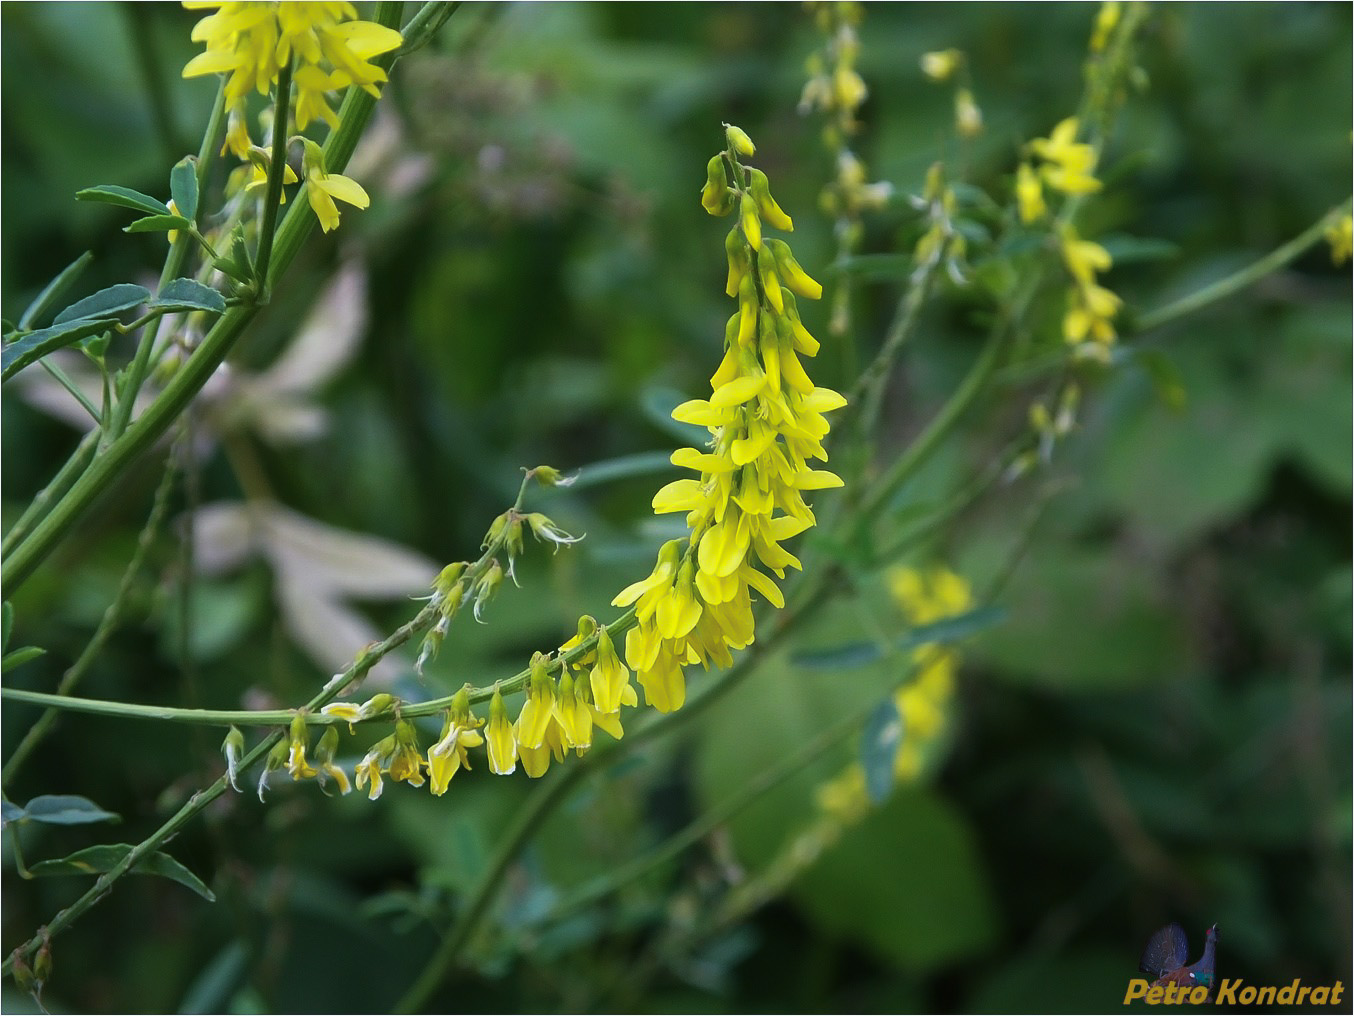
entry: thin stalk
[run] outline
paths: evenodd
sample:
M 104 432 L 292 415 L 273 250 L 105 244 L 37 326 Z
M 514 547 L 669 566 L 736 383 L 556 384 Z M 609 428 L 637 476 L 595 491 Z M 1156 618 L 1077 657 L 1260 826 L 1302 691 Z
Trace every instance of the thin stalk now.
M 44 513 L 51 502 L 63 496 L 81 473 L 87 468 L 97 449 L 100 431 L 94 430 L 85 434 L 74 451 L 51 481 L 35 497 L 16 522 L 5 535 L 0 551 L 6 559 Z
M 1326 231 L 1344 215 L 1350 212 L 1352 200 L 1348 199 L 1326 213 L 1301 234 L 1242 269 L 1184 297 L 1139 317 L 1136 323 L 1138 333 L 1155 329 L 1231 296 L 1290 263 L 1324 238 Z
M 402 30 L 406 42 L 397 50 L 397 56 L 405 56 L 427 45 L 445 23 L 461 6 L 461 2 L 446 2 L 446 0 L 431 0 L 424 4 Z
M 108 419 L 103 442 L 105 448 L 122 436 L 128 427 L 138 394 L 148 372 L 151 356 L 163 317 L 144 327 L 134 358 L 128 368 L 112 413 Z M 207 171 L 215 158 L 225 126 L 225 81 L 223 77 L 198 154 L 197 174 L 200 191 Z M 185 229 L 176 239 L 170 250 L 161 273 L 158 288 L 181 275 L 194 248 L 194 239 Z
M 55 695 L 62 697 L 68 696 L 87 671 L 121 621 L 130 596 L 131 588 L 143 565 L 146 555 L 158 536 L 167 512 L 176 472 L 174 467 L 176 452 L 172 450 L 153 500 L 151 511 L 139 536 L 135 550 L 125 569 L 113 600 L 106 609 L 94 634 L 80 655 L 62 677 Z M 50 730 L 60 712 L 59 708 L 49 707 L 28 730 L 0 772 L 0 786 L 8 786 L 17 770 Z
M 270 298 L 267 283 L 278 214 L 281 203 L 286 164 L 287 142 L 291 103 L 292 62 L 290 58 L 279 70 L 276 86 L 276 92 L 271 159 L 263 208 L 263 216 L 255 261 L 257 284 L 261 287 L 260 298 L 264 303 Z
M 930 266 L 916 281 L 909 284 L 899 304 L 877 355 L 859 377 L 848 395 L 848 405 L 834 425 L 844 434 L 845 428 L 855 422 L 852 417 L 859 415 L 858 427 L 860 433 L 868 435 L 873 431 L 882 408 L 884 390 L 893 367 L 907 339 L 911 335 L 928 292 L 934 266 Z
M 9 955 L 0 966 L 0 973 L 9 974 L 15 956 L 30 955 L 38 949 L 46 938 L 64 930 L 109 892 L 113 883 L 133 868 L 142 859 L 171 839 L 193 818 L 230 788 L 228 777 L 224 774 L 208 787 L 196 793 L 162 826 L 130 851 L 118 864 L 98 878 L 93 887 L 48 922 L 45 935 L 36 935 Z M 388 654 L 434 622 L 438 609 L 430 604 L 385 640 L 370 647 L 335 680 L 330 682 L 303 707 L 307 711 L 317 710 L 362 676 Z M 246 770 L 265 757 L 286 734 L 286 729 L 278 729 L 266 737 L 243 758 L 238 771 Z
M 51 357 L 44 357 L 39 362 L 46 372 L 64 388 L 85 410 L 91 417 L 96 426 L 102 428 L 103 422 L 101 411 L 71 379 L 60 366 L 51 361 Z

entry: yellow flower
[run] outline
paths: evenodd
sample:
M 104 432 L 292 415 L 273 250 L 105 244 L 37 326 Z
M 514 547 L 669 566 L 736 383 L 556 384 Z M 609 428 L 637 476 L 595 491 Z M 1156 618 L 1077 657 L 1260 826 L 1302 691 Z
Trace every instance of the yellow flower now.
M 1338 266 L 1349 260 L 1354 246 L 1354 225 L 1349 214 L 1345 214 L 1325 232 L 1325 236 L 1331 248 L 1331 259 L 1333 264 Z
M 403 43 L 401 33 L 372 22 L 345 20 L 355 18 L 355 9 L 347 2 L 291 2 L 259 3 L 183 0 L 188 9 L 217 9 L 194 26 L 191 39 L 205 44 L 206 50 L 189 61 L 182 74 L 186 78 L 212 74 L 227 74 L 226 97 L 233 107 L 252 90 L 265 95 L 276 82 L 281 66 L 295 57 L 294 79 L 298 94 L 296 115 L 298 128 L 304 130 L 310 121 L 318 116 L 333 125 L 337 119 L 329 108 L 324 93 L 355 84 L 377 97 L 377 85 L 387 80 L 384 70 L 369 62 L 371 58 L 394 49 Z
M 1090 144 L 1075 142 L 1080 123 L 1075 116 L 1060 121 L 1050 133 L 1049 137 L 1036 139 L 1030 143 L 1030 151 L 1045 161 L 1040 170 L 1044 182 L 1055 189 L 1068 194 L 1083 194 L 1098 191 L 1102 184 L 1092 175 L 1098 157 Z
M 316 747 L 316 763 L 319 768 L 319 776 L 327 794 L 327 782 L 332 779 L 338 787 L 340 794 L 345 795 L 350 792 L 351 787 L 346 773 L 333 762 L 339 741 L 339 733 L 336 727 L 328 726 L 322 735 Z
M 540 745 L 534 749 L 519 745 L 520 759 L 529 778 L 536 779 L 542 777 L 548 770 L 552 759 L 557 762 L 563 762 L 567 750 L 562 729 L 558 722 L 552 720 L 547 726 L 545 735 Z
M 616 714 L 622 704 L 634 706 L 638 702 L 635 692 L 629 681 L 629 672 L 619 658 L 609 634 L 605 628 L 601 628 L 598 633 L 596 652 L 596 662 L 590 671 L 589 678 L 593 699 L 597 712 L 606 715 Z
M 1111 0 L 1102 4 L 1096 18 L 1090 43 L 1091 52 L 1100 53 L 1105 49 L 1110 36 L 1120 19 L 1123 4 Z
M 383 792 L 382 772 L 388 765 L 389 761 L 397 746 L 396 737 L 392 734 L 376 743 L 357 765 L 355 775 L 356 786 L 360 789 L 370 783 L 369 800 L 377 800 Z
M 371 201 L 364 189 L 352 179 L 336 174 L 330 174 L 325 170 L 323 154 L 319 146 L 308 139 L 303 139 L 303 168 L 305 173 L 307 198 L 325 233 L 337 227 L 339 223 L 339 212 L 335 203 L 335 199 L 351 204 L 360 209 L 366 209 Z
M 548 674 L 545 656 L 538 652 L 533 656 L 529 670 L 530 675 L 527 691 L 527 696 L 520 713 L 516 729 L 519 746 L 538 749 L 543 740 L 557 700 L 554 682 Z
M 921 70 L 926 77 L 935 82 L 943 82 L 951 77 L 963 61 L 963 52 L 957 49 L 951 48 L 946 50 L 927 52 L 920 59 Z
M 395 735 L 396 745 L 387 765 L 387 772 L 393 780 L 404 781 L 415 787 L 421 787 L 425 781 L 423 774 L 425 763 L 418 746 L 416 728 L 409 720 L 401 720 L 397 722 Z
M 1086 286 L 1095 282 L 1095 273 L 1105 271 L 1112 267 L 1112 258 L 1104 247 L 1091 241 L 1081 240 L 1072 226 L 1064 226 L 1061 233 L 1061 248 L 1064 260 L 1069 272 L 1079 285 Z
M 438 742 L 429 748 L 427 764 L 431 793 L 437 797 L 445 793 L 451 780 L 460 768 L 471 769 L 468 753 L 468 749 L 484 745 L 484 739 L 477 729 L 479 723 L 470 712 L 467 693 L 463 690 L 455 697 L 445 720 L 441 736 Z
M 1026 224 L 1033 223 L 1048 212 L 1043 196 L 1042 186 L 1038 176 L 1029 164 L 1022 162 L 1017 170 L 1016 185 L 1016 195 L 1021 221 Z
M 290 731 L 290 741 L 287 768 L 293 780 L 314 778 L 318 772 L 308 763 L 306 757 L 308 738 L 308 727 L 303 715 L 297 713 L 291 722 Z
M 506 775 L 515 771 L 518 754 L 518 743 L 508 719 L 506 709 L 500 691 L 495 688 L 490 707 L 490 716 L 486 732 L 486 739 L 490 770 L 495 774 Z
M 955 94 L 955 107 L 956 129 L 961 136 L 969 138 L 975 137 L 982 132 L 983 120 L 982 114 L 970 89 L 966 88 L 959 88 Z

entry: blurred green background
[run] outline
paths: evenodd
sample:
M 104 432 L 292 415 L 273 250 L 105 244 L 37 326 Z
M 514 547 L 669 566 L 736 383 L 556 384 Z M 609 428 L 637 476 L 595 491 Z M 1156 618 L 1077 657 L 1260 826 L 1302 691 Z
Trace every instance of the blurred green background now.
M 1260 983 L 1351 981 L 1350 277 L 1321 246 L 1242 296 L 1145 337 L 1172 365 L 1187 398 L 1173 409 L 1139 366 L 1102 373 L 1087 392 L 1080 427 L 1037 480 L 1000 488 L 923 550 L 981 586 L 1004 565 L 1047 483 L 1058 484 L 1001 599 L 1005 622 L 967 645 L 949 747 L 921 784 L 902 789 L 747 922 L 665 952 L 654 948 L 771 859 L 811 817 L 813 785 L 842 766 L 849 748 L 771 794 L 720 834 L 617 896 L 559 923 L 541 920 L 559 893 L 650 848 L 889 682 L 882 672 L 806 670 L 782 654 L 680 738 L 662 740 L 575 792 L 513 871 L 489 927 L 436 1004 L 482 1011 L 1094 1011 L 1118 1005 L 1149 933 L 1178 920 L 1199 949 L 1206 926 L 1219 924 L 1218 975 Z M 374 202 L 310 244 L 199 413 L 195 475 L 133 596 L 134 611 L 81 688 L 89 696 L 227 708 L 302 701 L 342 658 L 410 616 L 398 577 L 474 553 L 487 523 L 511 501 L 523 465 L 578 466 L 675 446 L 661 409 L 673 391 L 697 396 L 717 363 L 726 315 L 722 229 L 696 200 L 724 120 L 747 129 L 781 205 L 794 216 L 797 258 L 824 282 L 835 246 L 816 196 L 833 171 L 815 118 L 796 115 L 805 58 L 821 41 L 797 5 L 464 5 L 434 45 L 398 66 L 371 142 L 350 167 Z M 223 799 L 169 848 L 218 893 L 214 907 L 169 881 L 130 879 L 56 943 L 52 1011 L 384 1011 L 418 970 L 530 786 L 475 767 L 438 800 L 396 785 L 376 804 L 290 786 Z M 1146 88 L 1129 97 L 1101 167 L 1107 185 L 1081 220 L 1083 236 L 1157 239 L 1154 259 L 1120 261 L 1104 280 L 1140 311 L 1196 290 L 1293 237 L 1350 192 L 1351 30 L 1347 4 L 1163 5 L 1152 12 L 1139 48 Z M 2 307 L 9 318 L 83 249 L 98 256 L 80 292 L 158 273 L 163 238 L 122 234 L 118 210 L 73 202 L 73 191 L 100 182 L 164 193 L 169 165 L 196 147 L 214 85 L 179 80 L 196 14 L 167 4 L 7 4 L 0 8 Z M 866 5 L 859 68 L 871 91 L 856 148 L 875 178 L 916 194 L 932 161 L 1004 200 L 1020 146 L 1075 110 L 1094 6 Z M 537 499 L 536 505 L 586 541 L 555 556 L 534 549 L 481 625 L 458 625 L 416 698 L 504 676 L 567 638 L 580 611 L 609 618 L 614 591 L 646 573 L 665 530 L 647 500 L 673 474 L 656 470 Z M 29 862 L 111 838 L 135 843 L 219 770 L 218 733 L 70 716 L 6 794 L 81 793 L 124 816 L 121 827 L 24 827 Z M 48 691 L 81 649 L 118 584 L 158 478 L 150 457 L 16 596 L 16 639 L 49 651 L 6 680 Z M 961 293 L 929 307 L 886 403 L 886 452 L 915 435 L 973 359 L 983 332 Z M 38 384 L 13 382 L 3 398 L 4 516 L 9 525 L 79 438 Z M 907 492 L 911 505 L 932 503 L 1022 427 L 1031 392 L 1002 387 Z M 951 92 L 919 74 L 919 54 L 951 45 L 966 51 L 987 129 L 963 152 L 951 136 Z M 77 879 L 20 882 L 6 854 L 3 949 L 9 951 L 84 889 Z M 868 584 L 803 632 L 796 649 L 834 646 L 888 612 Z M 261 556 L 223 534 L 246 491 L 289 508 Z M 857 292 L 858 361 L 876 345 L 897 299 L 897 283 L 872 282 Z M 902 199 L 869 221 L 866 251 L 910 250 L 916 216 Z M 811 371 L 817 383 L 845 389 L 850 356 L 830 346 L 822 306 L 805 313 L 825 347 Z M 286 558 L 296 532 L 353 555 L 325 588 L 320 560 Z M 190 503 L 212 506 L 200 514 L 187 646 L 181 598 Z M 36 713 L 9 704 L 2 719 L 7 754 Z M 340 313 L 311 317 L 320 293 L 342 267 Z M 305 323 L 309 358 L 281 372 L 277 357 Z

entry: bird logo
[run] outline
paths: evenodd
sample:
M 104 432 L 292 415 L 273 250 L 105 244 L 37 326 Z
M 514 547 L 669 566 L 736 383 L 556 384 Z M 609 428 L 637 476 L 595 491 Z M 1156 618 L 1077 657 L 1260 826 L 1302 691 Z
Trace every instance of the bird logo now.
M 1215 980 L 1215 954 L 1217 939 L 1217 924 L 1207 930 L 1203 954 L 1197 962 L 1188 965 L 1188 941 L 1186 933 L 1179 924 L 1172 923 L 1160 929 L 1151 936 L 1142 955 L 1138 969 L 1155 979 L 1153 986 L 1175 985 L 1180 988 L 1191 989 L 1200 986 L 1206 987 L 1211 998 Z

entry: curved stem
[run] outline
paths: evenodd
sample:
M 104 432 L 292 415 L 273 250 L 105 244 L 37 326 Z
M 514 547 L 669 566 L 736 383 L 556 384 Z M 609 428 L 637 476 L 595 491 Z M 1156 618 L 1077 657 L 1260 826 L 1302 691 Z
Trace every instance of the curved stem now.
M 1326 231 L 1351 209 L 1351 199 L 1346 200 L 1326 213 L 1304 232 L 1242 269 L 1180 299 L 1142 315 L 1137 320 L 1137 331 L 1142 332 L 1152 330 L 1218 302 L 1238 292 L 1290 263 L 1324 238 Z

